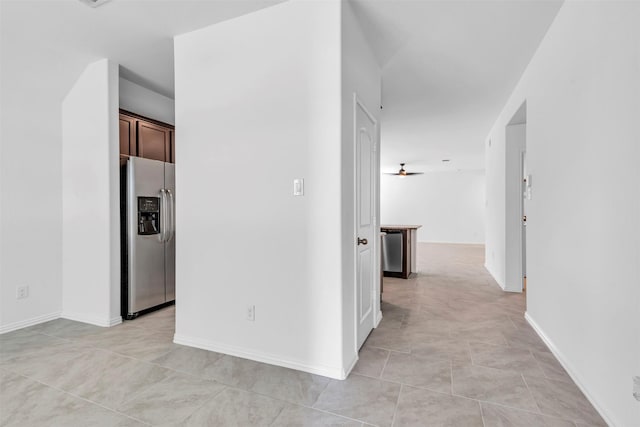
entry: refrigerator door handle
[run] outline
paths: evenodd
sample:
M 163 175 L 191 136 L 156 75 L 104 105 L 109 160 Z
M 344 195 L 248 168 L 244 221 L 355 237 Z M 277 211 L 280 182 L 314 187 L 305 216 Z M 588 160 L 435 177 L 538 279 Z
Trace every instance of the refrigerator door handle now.
M 168 242 L 174 237 L 175 233 L 175 205 L 173 193 L 167 188 L 166 192 L 169 202 L 167 211 L 168 211 L 170 220 L 168 229 L 168 233 L 167 237 L 165 241 Z
M 163 187 L 160 191 L 160 233 L 158 237 L 160 243 L 166 242 L 167 222 L 167 202 L 166 191 Z

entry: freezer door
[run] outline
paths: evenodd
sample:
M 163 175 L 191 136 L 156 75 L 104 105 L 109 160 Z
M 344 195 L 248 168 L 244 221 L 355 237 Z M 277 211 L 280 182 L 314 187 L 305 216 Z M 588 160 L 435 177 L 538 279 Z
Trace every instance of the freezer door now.
M 169 216 L 167 220 L 168 228 L 165 246 L 165 296 L 167 302 L 175 300 L 175 247 L 176 249 L 175 237 L 175 165 L 170 163 L 165 163 L 165 175 L 164 180 L 168 203 L 167 212 Z
M 166 198 L 161 190 L 164 186 L 164 162 L 130 156 L 127 166 L 127 214 L 128 222 L 127 233 L 129 247 L 128 258 L 129 265 L 128 276 L 128 301 L 127 314 L 133 314 L 145 309 L 161 304 L 165 302 L 165 244 L 163 240 L 166 233 Z M 152 224 L 154 217 L 157 224 Z M 157 210 L 156 216 L 151 215 Z

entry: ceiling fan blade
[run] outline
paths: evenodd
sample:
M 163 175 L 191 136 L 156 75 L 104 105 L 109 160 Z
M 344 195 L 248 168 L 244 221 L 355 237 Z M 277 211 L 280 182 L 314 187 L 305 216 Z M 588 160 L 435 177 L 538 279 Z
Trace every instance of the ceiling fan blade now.
M 415 175 L 424 174 L 423 172 L 408 172 L 404 175 Z

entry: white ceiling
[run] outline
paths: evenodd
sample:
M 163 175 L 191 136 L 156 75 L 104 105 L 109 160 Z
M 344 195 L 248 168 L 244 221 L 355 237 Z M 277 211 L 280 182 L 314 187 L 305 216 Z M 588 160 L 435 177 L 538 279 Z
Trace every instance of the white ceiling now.
M 484 168 L 484 141 L 492 125 L 534 53 L 561 5 L 561 0 L 444 1 L 388 0 L 353 0 L 354 8 L 372 44 L 383 71 L 383 95 L 381 152 L 383 172 L 396 172 L 401 161 L 407 163 L 407 170 L 429 171 Z M 441 159 L 452 159 L 444 165 Z
M 184 33 L 239 16 L 278 3 L 284 0 L 112 0 L 96 8 L 92 8 L 77 0 L 2 0 L 0 4 L 2 47 L 2 71 L 13 74 L 15 83 L 35 84 L 49 88 L 57 88 L 59 97 L 63 97 L 88 63 L 101 58 L 109 58 L 121 65 L 123 76 L 169 97 L 173 97 L 173 36 Z
M 406 162 L 408 170 L 482 169 L 484 160 L 484 139 L 558 10 L 562 0 L 444 1 L 418 0 L 353 0 L 354 10 L 371 42 L 383 70 L 382 163 L 384 171 L 397 171 L 400 162 Z M 2 87 L 3 104 L 38 109 L 37 99 L 50 108 L 61 101 L 87 64 L 97 59 L 107 57 L 120 64 L 122 76 L 173 98 L 173 36 L 229 19 L 278 3 L 283 0 L 112 0 L 97 8 L 91 8 L 77 0 L 2 0 L 0 4 Z M 452 160 L 447 166 L 439 162 L 445 158 Z

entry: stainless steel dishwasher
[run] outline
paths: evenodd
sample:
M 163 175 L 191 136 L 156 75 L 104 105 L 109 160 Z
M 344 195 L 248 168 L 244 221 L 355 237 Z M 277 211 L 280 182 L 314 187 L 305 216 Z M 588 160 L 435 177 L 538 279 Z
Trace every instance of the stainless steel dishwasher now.
M 402 273 L 403 269 L 402 267 L 403 253 L 403 235 L 401 231 L 395 232 L 387 230 L 386 235 L 382 236 L 382 261 L 383 271 L 388 272 Z

